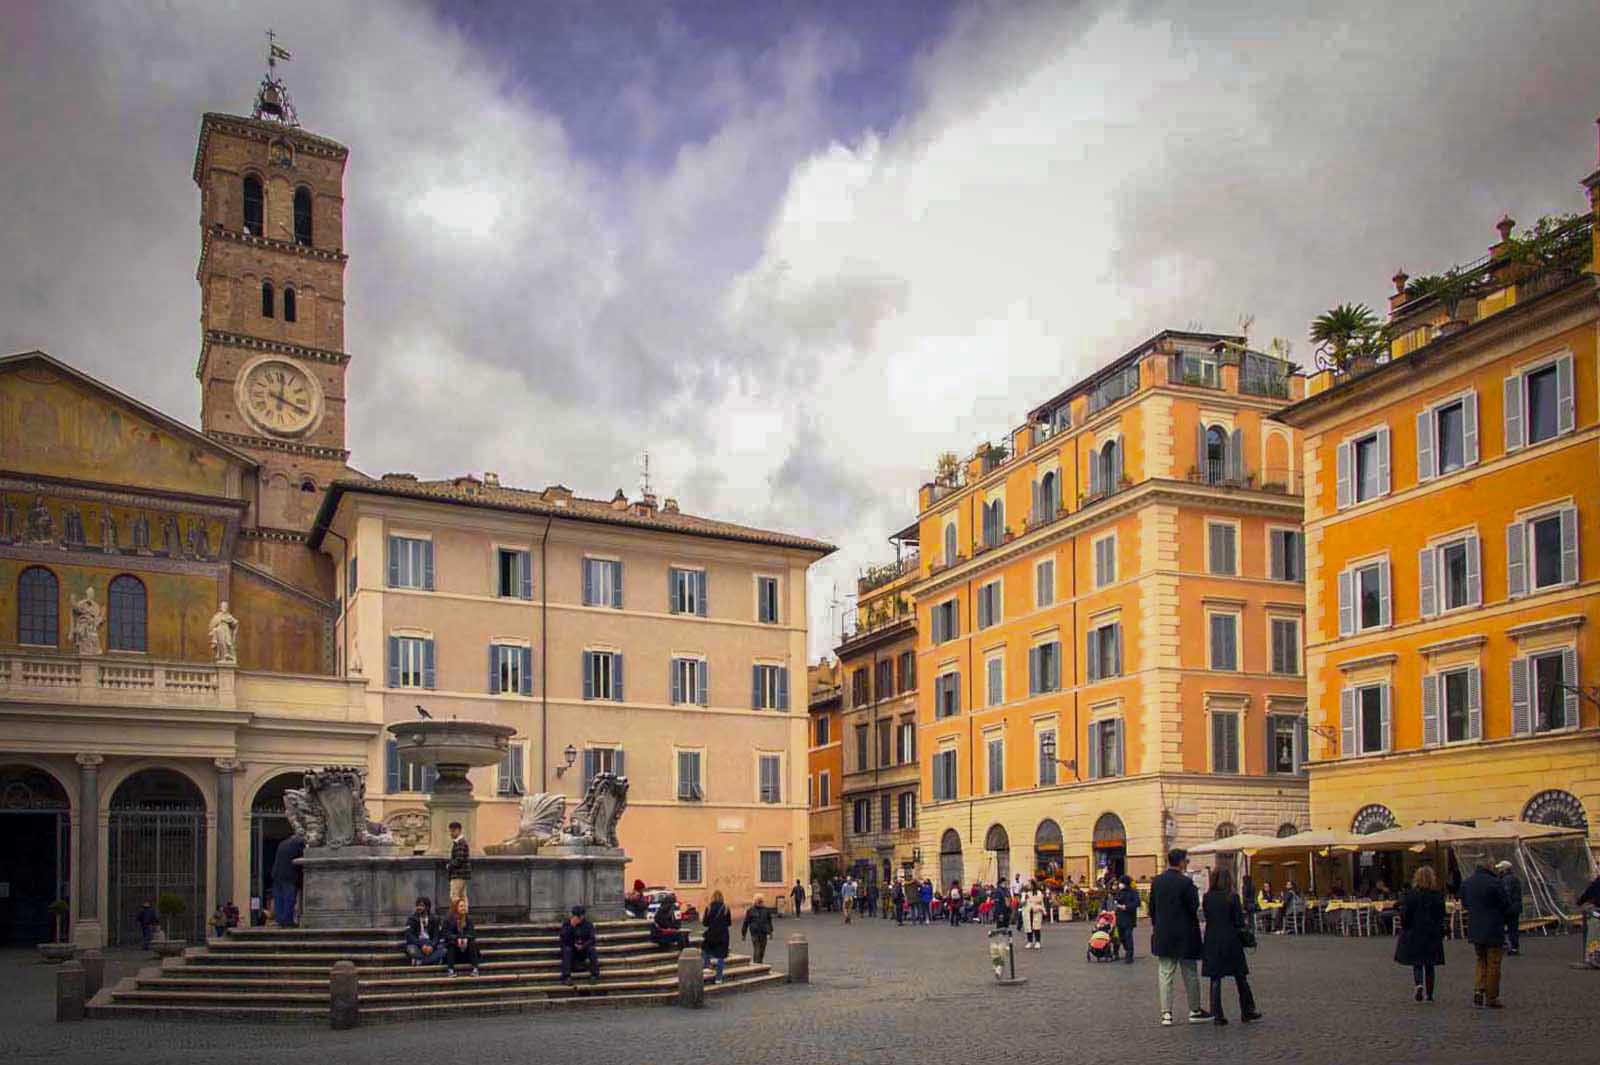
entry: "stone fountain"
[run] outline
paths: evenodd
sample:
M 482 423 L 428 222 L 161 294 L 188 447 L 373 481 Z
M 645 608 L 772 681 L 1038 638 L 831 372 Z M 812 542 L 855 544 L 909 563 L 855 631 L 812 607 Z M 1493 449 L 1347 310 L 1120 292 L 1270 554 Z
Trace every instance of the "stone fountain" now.
M 559 921 L 575 903 L 585 905 L 596 919 L 622 916 L 625 855 L 617 844 L 616 825 L 626 807 L 628 780 L 605 772 L 593 778 L 581 802 L 568 818 L 564 794 L 538 794 L 523 798 L 517 835 L 482 849 L 475 834 L 477 808 L 467 770 L 499 764 L 515 729 L 483 722 L 427 719 L 390 725 L 404 760 L 437 768 L 437 779 L 429 799 L 430 845 L 426 854 L 406 854 L 381 827 L 367 820 L 364 768 L 338 767 L 306 773 L 307 788 L 286 793 L 286 808 L 297 834 L 306 838 L 306 851 L 299 861 L 304 877 L 301 923 L 308 928 L 376 928 L 403 925 L 419 895 L 443 901 L 449 893 L 444 868 L 449 849 L 448 823 L 459 820 L 474 852 L 468 899 L 480 922 Z

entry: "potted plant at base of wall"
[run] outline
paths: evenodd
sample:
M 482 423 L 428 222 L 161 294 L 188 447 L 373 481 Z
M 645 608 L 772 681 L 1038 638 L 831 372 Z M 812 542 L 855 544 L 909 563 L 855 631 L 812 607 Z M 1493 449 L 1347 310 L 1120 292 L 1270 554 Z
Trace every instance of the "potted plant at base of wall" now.
M 56 900 L 48 906 L 55 938 L 52 942 L 38 944 L 37 948 L 43 960 L 53 963 L 60 963 L 76 957 L 79 948 L 74 944 L 66 941 L 66 927 L 70 906 L 66 900 Z
M 163 958 L 179 956 L 188 944 L 181 938 L 170 938 L 167 934 L 167 928 L 176 923 L 176 919 L 186 911 L 186 905 L 183 899 L 175 894 L 165 893 L 158 897 L 156 907 L 162 919 L 161 925 L 152 941 L 151 946 L 156 955 Z

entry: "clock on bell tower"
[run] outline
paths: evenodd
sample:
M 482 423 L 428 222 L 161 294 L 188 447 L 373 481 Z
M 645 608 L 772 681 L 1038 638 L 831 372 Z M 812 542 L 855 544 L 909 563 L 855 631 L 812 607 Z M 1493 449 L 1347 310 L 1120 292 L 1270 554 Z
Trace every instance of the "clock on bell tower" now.
M 202 386 L 201 423 L 203 431 L 260 461 L 257 526 L 265 532 L 304 535 L 310 528 L 326 485 L 346 470 L 344 310 L 343 178 L 348 148 L 300 128 L 281 83 L 270 73 L 261 86 L 252 118 L 207 112 L 202 119 L 193 176 L 201 192 L 201 245 L 197 277 L 201 290 L 202 347 L 196 373 Z

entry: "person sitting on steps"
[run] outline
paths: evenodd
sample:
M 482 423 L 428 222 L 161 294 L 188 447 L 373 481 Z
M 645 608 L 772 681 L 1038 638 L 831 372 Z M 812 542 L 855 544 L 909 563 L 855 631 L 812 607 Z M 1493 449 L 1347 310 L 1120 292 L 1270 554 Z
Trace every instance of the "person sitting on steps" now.
M 659 903 L 650 932 L 651 941 L 658 949 L 680 951 L 687 948 L 689 944 L 689 935 L 681 930 L 681 922 L 677 913 L 677 901 L 675 895 L 668 894 Z
M 414 913 L 408 918 L 405 935 L 405 948 L 412 967 L 442 964 L 445 952 L 442 945 L 440 920 L 432 913 L 430 898 L 420 896 L 416 899 Z
M 585 907 L 576 904 L 571 910 L 570 918 L 563 923 L 560 934 L 561 968 L 560 973 L 561 983 L 570 985 L 572 971 L 575 964 L 587 964 L 591 983 L 599 980 L 599 964 L 596 946 L 597 939 L 594 925 L 586 916 Z
M 458 966 L 464 963 L 470 967 L 470 975 L 478 976 L 481 960 L 476 934 L 476 928 L 469 915 L 467 899 L 462 898 L 454 901 L 450 915 L 443 924 L 442 933 L 446 946 L 446 974 L 454 978 Z

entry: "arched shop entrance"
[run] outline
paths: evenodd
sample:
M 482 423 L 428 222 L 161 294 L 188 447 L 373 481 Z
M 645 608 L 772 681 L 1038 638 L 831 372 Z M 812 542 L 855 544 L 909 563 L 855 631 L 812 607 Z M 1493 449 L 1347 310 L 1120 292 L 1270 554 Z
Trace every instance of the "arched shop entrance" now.
M 948 828 L 941 837 L 940 856 L 940 880 L 938 886 L 939 892 L 947 891 L 952 882 L 964 882 L 961 840 L 956 830 Z
M 1061 877 L 1063 869 L 1064 861 L 1063 836 L 1058 823 L 1051 819 L 1045 819 L 1036 827 L 1035 842 L 1035 872 L 1048 878 Z
M 52 775 L 31 766 L 10 765 L 0 767 L 0 882 L 0 943 L 33 944 L 55 939 L 54 919 L 48 908 L 57 899 L 70 899 L 70 814 L 68 796 Z
M 1404 859 L 1400 852 L 1386 851 L 1382 852 L 1360 851 L 1352 860 L 1349 879 L 1342 885 L 1350 894 L 1370 897 L 1379 881 L 1383 882 L 1392 890 L 1398 889 Z M 1352 834 L 1369 834 L 1395 827 L 1397 822 L 1392 812 L 1383 804 L 1370 804 L 1357 811 L 1352 820 L 1351 829 Z
M 992 854 L 995 879 L 997 883 L 1007 882 L 1011 879 L 1009 837 L 1003 826 L 996 824 L 987 829 L 984 848 Z
M 260 922 L 264 908 L 270 908 L 270 884 L 272 868 L 278 845 L 293 833 L 285 812 L 283 796 L 286 789 L 300 787 L 305 779 L 302 772 L 288 772 L 272 777 L 259 788 L 251 803 L 250 822 L 249 922 L 253 925 Z
M 206 912 L 206 838 L 204 797 L 189 778 L 171 769 L 148 769 L 131 775 L 114 791 L 110 806 L 108 842 L 109 889 L 106 916 L 109 942 L 116 946 L 139 943 L 139 931 L 133 917 L 145 902 L 157 903 L 161 895 L 174 895 L 184 903 L 183 914 L 162 920 L 163 931 L 171 938 L 202 941 Z
M 1099 817 L 1093 829 L 1094 875 L 1097 880 L 1105 875 L 1120 876 L 1126 871 L 1127 838 L 1125 827 L 1119 816 L 1107 811 Z

